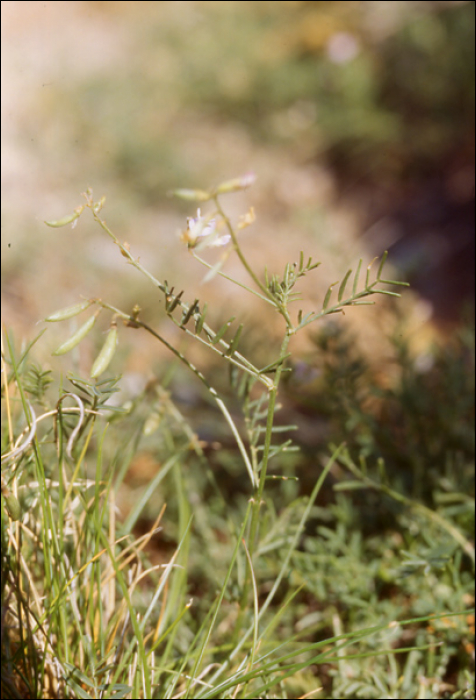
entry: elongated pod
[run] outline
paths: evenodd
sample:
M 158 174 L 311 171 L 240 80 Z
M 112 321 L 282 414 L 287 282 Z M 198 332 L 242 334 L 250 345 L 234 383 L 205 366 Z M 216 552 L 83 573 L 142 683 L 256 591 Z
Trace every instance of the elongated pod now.
M 55 355 L 60 355 L 64 354 L 68 352 L 78 345 L 81 340 L 89 333 L 93 326 L 100 311 L 97 311 L 94 315 L 89 318 L 73 335 L 56 349 L 52 354 Z
M 94 302 L 87 300 L 82 302 L 59 310 L 48 316 L 44 320 L 48 322 L 57 322 L 65 320 L 73 317 L 79 314 L 90 306 Z
M 73 213 L 65 216 L 60 219 L 52 221 L 46 221 L 44 222 L 47 226 L 55 228 L 59 228 L 75 222 L 79 217 L 84 209 L 85 204 L 77 207 Z
M 105 342 L 100 352 L 93 365 L 91 372 L 91 378 L 97 378 L 106 370 L 111 361 L 116 349 L 118 339 L 117 326 L 114 325 L 109 331 Z

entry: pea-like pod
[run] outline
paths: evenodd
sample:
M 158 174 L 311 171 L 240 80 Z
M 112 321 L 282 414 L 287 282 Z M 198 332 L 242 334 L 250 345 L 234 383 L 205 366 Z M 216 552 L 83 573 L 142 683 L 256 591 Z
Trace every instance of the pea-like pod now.
M 44 320 L 48 322 L 56 322 L 65 320 L 75 316 L 79 314 L 90 306 L 93 302 L 87 300 L 65 308 L 59 310 L 45 318 Z
M 74 222 L 81 214 L 84 208 L 84 205 L 78 207 L 73 213 L 62 218 L 58 220 L 50 221 L 43 222 L 50 227 L 59 228 Z
M 223 194 L 237 191 L 245 189 L 254 183 L 256 179 L 255 173 L 250 172 L 241 177 L 232 179 L 224 182 L 217 186 L 215 190 L 215 194 Z
M 86 321 L 72 336 L 55 350 L 52 354 L 55 355 L 61 355 L 66 353 L 73 349 L 89 332 L 92 328 L 100 311 L 98 311 Z
M 189 201 L 195 201 L 202 202 L 211 199 L 212 195 L 208 192 L 203 190 L 197 189 L 176 189 L 170 193 L 177 198 Z
M 5 502 L 6 508 L 12 520 L 15 521 L 19 520 L 21 516 L 21 507 L 19 502 L 15 495 L 9 493 L 5 498 Z
M 93 365 L 90 376 L 95 379 L 101 375 L 107 368 L 115 352 L 118 340 L 117 326 L 113 326 L 109 331 L 107 338 L 100 352 Z

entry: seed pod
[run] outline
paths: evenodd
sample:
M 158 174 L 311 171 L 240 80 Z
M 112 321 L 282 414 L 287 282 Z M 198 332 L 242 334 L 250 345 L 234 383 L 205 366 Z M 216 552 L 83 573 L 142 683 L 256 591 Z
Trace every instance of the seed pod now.
M 226 181 L 217 186 L 216 191 L 215 189 L 216 194 L 223 194 L 237 191 L 245 189 L 251 185 L 255 182 L 256 178 L 255 174 L 250 172 L 245 175 L 241 177 Z
M 21 507 L 19 502 L 17 498 L 10 492 L 5 498 L 5 502 L 6 508 L 12 520 L 15 521 L 19 520 L 21 516 Z
M 73 213 L 62 218 L 58 220 L 52 221 L 45 221 L 44 223 L 50 227 L 59 228 L 74 222 L 81 214 L 84 208 L 84 205 L 78 207 Z
M 207 201 L 211 198 L 211 194 L 206 191 L 198 189 L 176 189 L 171 192 L 172 195 L 180 199 L 191 201 L 195 201 L 199 202 L 203 201 Z
M 61 309 L 47 317 L 44 320 L 48 322 L 56 322 L 65 320 L 75 316 L 79 314 L 91 305 L 93 303 L 90 301 L 83 301 L 83 302 L 76 304 L 72 306 Z
M 52 354 L 55 355 L 61 355 L 66 353 L 73 349 L 89 332 L 92 328 L 100 311 L 98 311 L 86 321 L 72 336 L 55 350 Z
M 117 327 L 113 326 L 109 331 L 107 338 L 100 352 L 93 365 L 90 376 L 95 379 L 101 375 L 107 368 L 115 352 L 118 340 Z

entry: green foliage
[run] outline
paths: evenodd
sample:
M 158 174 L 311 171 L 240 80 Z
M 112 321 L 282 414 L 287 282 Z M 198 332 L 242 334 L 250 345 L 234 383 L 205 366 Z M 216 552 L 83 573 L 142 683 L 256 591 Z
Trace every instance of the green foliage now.
M 383 459 L 388 473 L 398 478 L 406 492 L 426 502 L 434 502 L 435 489 L 467 493 L 471 490 L 474 447 L 474 332 L 469 325 L 458 331 L 446 345 L 436 345 L 418 358 L 413 357 L 405 334 L 404 321 L 400 320 L 391 339 L 394 353 L 393 381 L 382 379 L 381 370 L 369 364 L 352 335 L 341 326 L 333 323 L 312 336 L 317 351 L 311 361 L 314 371 L 320 372 L 318 384 L 309 391 L 299 389 L 308 409 L 329 417 L 331 426 L 330 438 L 337 442 L 344 440 L 355 460 L 370 457 Z
M 25 378 L 24 386 L 24 390 L 40 402 L 44 400 L 45 393 L 53 380 L 51 376 L 51 370 L 43 370 L 38 364 L 32 363 Z
M 88 379 L 69 374 L 73 392 L 51 384 L 48 370 L 27 363 L 33 343 L 20 356 L 9 336 L 4 360 L 4 429 L 2 487 L 3 697 L 129 697 L 242 698 L 310 696 L 321 683 L 330 697 L 419 697 L 422 678 L 433 678 L 431 697 L 441 697 L 451 664 L 459 660 L 454 692 L 467 692 L 469 660 L 474 549 L 466 530 L 472 514 L 467 498 L 459 498 L 449 481 L 435 482 L 432 502 L 425 503 L 426 490 L 404 489 L 390 449 L 384 452 L 377 421 L 368 424 L 363 450 L 357 425 L 365 416 L 363 389 L 373 389 L 369 371 L 336 330 L 315 338 L 326 364 L 327 392 L 335 434 L 345 433 L 347 439 L 306 465 L 288 434 L 300 426 L 279 418 L 278 390 L 291 368 L 290 339 L 306 326 L 378 294 L 399 296 L 384 287 L 400 283 L 383 277 L 384 255 L 373 282 L 370 263 L 363 284 L 360 280 L 362 261 L 328 289 L 317 312 L 292 312 L 296 282 L 319 266 L 301 253 L 298 263 L 286 264 L 282 277 L 257 274 L 241 249 L 238 231 L 221 206 L 221 195 L 246 188 L 252 181 L 250 174 L 206 191 L 185 190 L 187 198 L 214 206 L 210 214 L 189 219 L 184 242 L 199 263 L 212 267 L 195 252 L 213 245 L 224 246 L 223 264 L 233 252 L 250 278 L 249 287 L 213 266 L 213 273 L 241 286 L 282 318 L 282 337 L 271 363 L 261 368 L 240 350 L 245 322 L 232 329 L 234 315 L 215 329 L 213 316 L 197 297 L 188 301 L 167 282 L 152 275 L 101 218 L 104 198 L 96 202 L 88 189 L 76 220 L 87 210 L 126 260 L 158 290 L 165 306 L 166 328 L 146 320 L 137 304 L 128 313 L 97 297 L 48 315 L 46 321 L 66 319 L 93 306 L 111 316 L 109 332 Z M 163 371 L 131 399 L 119 398 L 119 377 L 102 379 L 119 340 L 130 329 L 146 333 L 169 349 L 178 365 Z M 173 394 L 173 379 L 178 367 L 204 389 L 196 414 L 211 412 L 213 431 L 205 441 Z M 188 351 L 167 328 L 201 347 L 228 368 L 232 397 L 188 358 Z M 388 389 L 382 400 L 411 404 L 414 384 L 420 392 L 432 392 L 435 382 L 418 384 L 401 344 L 402 389 Z M 366 494 L 393 510 L 394 518 L 379 530 L 367 526 L 372 505 Z M 305 468 L 310 474 L 310 489 L 298 490 Z M 24 394 L 28 392 L 43 411 L 39 416 Z M 466 395 L 460 397 L 462 411 L 470 405 Z M 415 444 L 409 458 L 422 459 Z

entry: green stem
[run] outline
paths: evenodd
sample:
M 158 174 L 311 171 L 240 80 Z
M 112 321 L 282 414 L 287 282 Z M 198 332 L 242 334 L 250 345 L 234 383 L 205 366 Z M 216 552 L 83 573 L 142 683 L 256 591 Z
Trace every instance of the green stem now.
M 254 472 L 248 453 L 234 422 L 228 410 L 223 402 L 218 395 L 217 391 L 211 386 L 203 374 L 193 364 L 188 361 L 186 357 L 165 339 L 146 324 L 136 319 L 135 323 L 147 331 L 161 342 L 183 362 L 198 378 L 206 387 L 214 399 L 231 429 L 236 441 L 239 450 L 245 463 L 252 485 L 256 489 L 257 478 Z
M 221 271 L 217 269 L 217 274 L 227 280 L 251 293 L 267 303 L 275 306 L 274 301 L 264 296 L 255 290 L 233 278 L 227 275 Z M 212 270 L 213 266 L 202 258 L 195 253 L 192 248 L 192 254 L 195 259 L 203 265 Z
M 274 423 L 274 418 L 277 394 L 284 363 L 280 363 L 277 368 L 274 381 L 274 387 L 270 392 L 268 407 L 266 428 L 264 446 L 261 468 L 259 476 L 259 483 L 255 500 L 249 539 L 249 551 L 252 557 L 255 549 L 255 542 L 261 504 L 266 480 L 269 457 L 272 439 L 272 430 Z M 284 357 L 287 353 L 290 336 L 286 334 L 281 345 L 280 358 Z
M 236 234 L 229 219 L 219 203 L 218 196 L 215 196 L 214 199 L 218 212 L 224 221 L 232 240 L 234 249 L 246 271 L 257 286 L 275 307 L 280 314 L 284 317 L 289 334 L 295 332 L 292 322 L 287 311 L 286 305 L 280 302 L 272 293 L 265 284 L 261 282 L 249 264 L 244 255 L 239 244 Z
M 276 370 L 274 386 L 270 392 L 268 405 L 266 429 L 262 460 L 258 486 L 255 488 L 252 501 L 252 511 L 250 528 L 248 540 L 248 548 L 250 560 L 252 560 L 256 547 L 260 511 L 266 479 L 271 445 L 277 394 L 284 363 L 280 363 Z M 234 646 L 236 643 L 240 633 L 249 593 L 252 572 L 248 566 L 246 579 L 243 588 L 240 604 L 240 608 L 234 632 Z M 286 334 L 281 345 L 280 358 L 282 358 L 286 355 L 289 342 L 290 336 Z
M 224 221 L 232 240 L 234 249 L 238 256 L 243 266 L 251 278 L 265 296 L 271 300 L 274 305 L 276 301 L 267 288 L 259 279 L 248 263 L 240 247 L 234 230 L 228 217 L 225 213 L 220 204 L 217 195 L 214 199 L 218 212 Z

